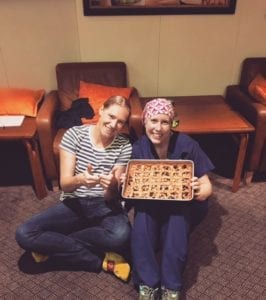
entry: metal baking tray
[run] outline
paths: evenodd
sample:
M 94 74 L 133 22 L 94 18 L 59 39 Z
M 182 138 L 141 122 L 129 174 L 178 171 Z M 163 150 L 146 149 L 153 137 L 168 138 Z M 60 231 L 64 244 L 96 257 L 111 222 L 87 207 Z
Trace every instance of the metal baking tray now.
M 189 201 L 193 199 L 193 191 L 190 184 L 191 180 L 194 175 L 194 164 L 192 160 L 141 160 L 133 159 L 128 161 L 126 172 L 126 177 L 122 189 L 122 197 L 126 199 L 151 200 L 161 200 L 184 201 Z

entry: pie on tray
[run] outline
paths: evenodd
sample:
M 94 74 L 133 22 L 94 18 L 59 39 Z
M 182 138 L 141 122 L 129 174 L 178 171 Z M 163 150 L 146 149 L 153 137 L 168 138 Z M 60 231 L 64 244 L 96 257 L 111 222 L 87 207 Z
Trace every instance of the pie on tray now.
M 193 199 L 193 191 L 190 185 L 192 177 L 194 176 L 194 163 L 190 160 L 135 160 L 133 159 L 128 162 L 126 173 L 126 178 L 122 190 L 122 197 L 129 199 L 171 200 L 188 201 Z

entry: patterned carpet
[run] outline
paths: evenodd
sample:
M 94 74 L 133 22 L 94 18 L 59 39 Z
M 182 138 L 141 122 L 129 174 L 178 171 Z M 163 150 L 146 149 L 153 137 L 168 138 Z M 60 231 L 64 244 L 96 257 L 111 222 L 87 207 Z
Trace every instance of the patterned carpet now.
M 233 194 L 230 190 L 232 180 L 215 174 L 210 174 L 214 185 L 214 191 L 211 201 L 209 214 L 202 224 L 194 231 L 191 237 L 188 261 L 184 276 L 185 285 L 182 294 L 182 299 L 194 300 L 199 299 L 266 299 L 265 258 L 265 215 L 266 181 L 260 181 L 254 182 L 248 186 L 241 186 L 238 192 Z M 50 192 L 48 196 L 42 200 L 37 199 L 30 185 L 6 186 L 0 185 L 0 238 L 1 242 L 0 263 L 0 299 L 137 299 L 137 293 L 133 287 L 132 282 L 124 283 L 118 280 L 111 275 L 103 272 L 97 274 L 78 271 L 56 270 L 46 270 L 35 266 L 32 261 L 16 243 L 14 239 L 14 233 L 17 225 L 33 214 L 40 211 L 58 201 L 58 193 Z

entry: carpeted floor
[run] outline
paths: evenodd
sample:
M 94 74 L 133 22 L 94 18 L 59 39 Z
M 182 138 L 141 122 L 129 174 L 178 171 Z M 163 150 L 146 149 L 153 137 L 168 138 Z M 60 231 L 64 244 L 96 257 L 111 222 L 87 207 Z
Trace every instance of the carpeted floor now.
M 184 273 L 184 288 L 181 299 L 266 299 L 265 260 L 265 216 L 266 182 L 262 181 L 254 182 L 248 186 L 241 186 L 238 192 L 233 194 L 230 190 L 231 180 L 213 173 L 211 177 L 214 185 L 214 192 L 211 200 L 210 210 L 207 217 L 192 234 L 187 266 Z M 133 287 L 132 282 L 124 283 L 118 280 L 111 275 L 103 272 L 97 274 L 78 271 L 54 270 L 46 270 L 35 266 L 32 261 L 16 243 L 14 239 L 14 233 L 17 226 L 34 213 L 38 212 L 58 201 L 58 193 L 50 192 L 44 200 L 37 200 L 30 184 L 16 186 L 0 186 L 0 238 L 1 242 L 0 261 L 0 299 L 137 299 L 137 293 Z

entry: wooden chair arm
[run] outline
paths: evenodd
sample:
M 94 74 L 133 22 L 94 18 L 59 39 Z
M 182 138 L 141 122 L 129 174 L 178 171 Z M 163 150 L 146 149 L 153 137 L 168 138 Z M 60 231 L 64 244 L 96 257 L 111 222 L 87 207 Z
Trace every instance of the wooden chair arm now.
M 53 142 L 57 131 L 54 125 L 54 119 L 56 110 L 59 108 L 59 101 L 57 91 L 51 91 L 46 95 L 44 100 L 38 112 L 37 119 L 36 117 L 37 129 L 42 155 L 46 176 L 49 178 L 54 178 L 58 172 L 57 170 L 53 152 Z
M 245 118 L 255 127 L 255 132 L 251 134 L 251 138 L 249 144 L 248 153 L 250 153 L 249 160 L 249 170 L 258 170 L 259 166 L 262 154 L 263 148 L 265 143 L 266 135 L 266 106 L 260 103 L 254 101 L 249 95 L 245 93 L 237 85 L 227 86 L 225 99 L 228 103 L 233 109 L 237 111 Z

